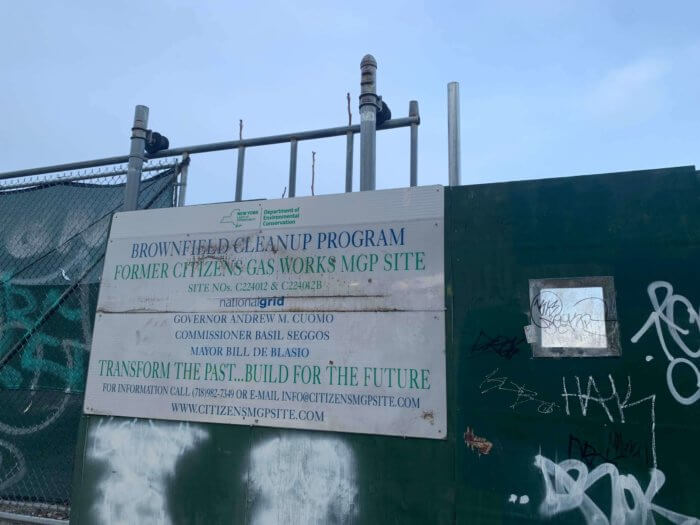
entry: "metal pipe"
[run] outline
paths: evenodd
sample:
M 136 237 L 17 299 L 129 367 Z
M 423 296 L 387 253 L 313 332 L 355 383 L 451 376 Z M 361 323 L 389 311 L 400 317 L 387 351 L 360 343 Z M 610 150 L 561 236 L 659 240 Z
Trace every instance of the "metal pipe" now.
M 352 192 L 353 176 L 353 167 L 354 145 L 354 134 L 350 131 L 348 131 L 346 137 L 346 167 L 345 190 L 346 193 Z
M 290 198 L 295 197 L 296 183 L 297 161 L 297 140 L 290 140 L 290 159 L 289 176 L 288 197 Z
M 362 132 L 359 125 L 329 128 L 254 138 L 188 146 L 164 150 L 151 155 L 146 155 L 147 160 L 181 155 L 185 153 L 194 154 L 236 149 L 240 147 L 253 147 L 284 143 L 294 140 L 302 141 L 326 138 L 345 135 L 349 132 L 355 134 Z M 26 169 L 12 171 L 0 173 L 0 180 L 97 167 L 126 163 L 129 159 L 128 155 L 119 156 Z M 386 130 L 406 127 L 419 121 L 413 117 L 404 117 L 387 121 L 377 128 L 377 130 Z
M 126 163 L 129 158 L 127 154 L 123 156 L 103 158 L 87 161 L 74 162 L 56 165 L 0 173 L 0 180 L 60 172 L 69 171 L 73 171 L 82 169 L 99 167 L 109 165 Z
M 30 182 L 8 185 L 4 185 L 0 184 L 0 191 L 38 186 L 46 184 L 52 184 L 62 182 L 69 182 L 112 177 L 127 174 L 128 170 L 123 169 L 121 170 L 109 171 L 102 173 L 71 177 L 58 177 L 54 179 Z M 177 166 L 177 163 L 168 163 L 155 166 L 147 166 L 142 169 L 142 172 L 161 170 L 166 170 Z
M 418 122 L 411 124 L 410 129 L 410 186 L 413 187 L 417 186 L 418 156 L 418 136 L 419 112 L 418 101 L 409 101 L 409 117 L 418 117 Z
M 25 524 L 46 525 L 69 525 L 69 521 L 65 520 L 18 514 L 7 512 L 0 512 L 0 520 L 3 520 L 2 523 L 18 524 L 27 523 Z
M 376 77 L 377 63 L 373 56 L 368 54 L 364 56 L 361 62 L 361 92 L 359 101 L 361 137 L 360 152 L 360 191 L 374 190 L 376 186 L 376 114 L 379 109 L 376 85 Z
M 239 147 L 238 150 L 237 166 L 237 170 L 235 192 L 235 201 L 239 203 L 242 199 L 244 166 L 245 156 L 245 147 Z
M 180 164 L 180 181 L 178 193 L 178 208 L 185 205 L 188 172 L 188 167 L 190 162 L 190 158 L 188 153 L 183 153 Z
M 456 186 L 461 184 L 461 169 L 460 120 L 459 82 L 450 82 L 448 85 L 448 159 L 449 181 L 449 186 Z
M 185 152 L 193 154 L 235 149 L 241 146 L 248 147 L 253 147 L 284 143 L 288 143 L 292 140 L 303 141 L 346 135 L 347 131 L 354 134 L 361 133 L 361 125 L 345 126 L 270 136 L 190 146 L 165 150 L 149 156 L 150 159 L 180 155 Z M 418 122 L 418 118 L 404 117 L 387 121 L 377 128 L 377 130 L 385 130 L 406 127 Z
M 127 177 L 124 196 L 123 211 L 129 211 L 138 209 L 138 200 L 142 170 L 143 164 L 145 160 L 145 146 L 149 111 L 148 106 L 138 105 L 135 107 L 134 120 L 131 138 L 130 152 L 128 160 Z

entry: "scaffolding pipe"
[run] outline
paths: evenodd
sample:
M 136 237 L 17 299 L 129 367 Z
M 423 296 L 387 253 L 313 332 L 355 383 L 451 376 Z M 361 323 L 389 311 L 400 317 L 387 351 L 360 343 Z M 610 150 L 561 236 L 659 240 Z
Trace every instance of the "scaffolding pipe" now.
M 361 90 L 359 106 L 361 123 L 360 154 L 360 191 L 374 190 L 376 186 L 376 116 L 379 109 L 376 78 L 377 63 L 373 56 L 368 54 L 364 56 L 361 62 Z
M 449 186 L 456 186 L 461 184 L 461 165 L 460 124 L 460 113 L 459 86 L 459 82 L 450 82 L 448 85 L 448 156 Z
M 125 187 L 123 211 L 129 211 L 138 209 L 138 201 L 143 164 L 146 159 L 145 152 L 149 107 L 142 105 L 136 105 L 135 110 L 134 119 L 131 138 L 130 151 L 128 158 L 127 178 Z

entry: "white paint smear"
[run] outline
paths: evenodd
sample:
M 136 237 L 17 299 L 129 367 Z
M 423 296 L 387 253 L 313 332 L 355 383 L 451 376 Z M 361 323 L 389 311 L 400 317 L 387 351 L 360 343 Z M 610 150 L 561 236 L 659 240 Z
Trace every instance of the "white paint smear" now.
M 294 436 L 276 438 L 260 444 L 252 450 L 250 471 L 248 480 L 253 506 L 251 520 L 252 525 L 287 524 L 347 523 L 357 514 L 358 508 L 355 500 L 358 493 L 354 460 L 352 450 L 339 438 Z
M 107 473 L 97 486 L 98 496 L 93 509 L 100 523 L 106 525 L 127 524 L 170 524 L 171 520 L 167 510 L 165 496 L 167 479 L 172 475 L 178 458 L 208 436 L 206 431 L 185 423 L 174 424 L 141 420 L 110 420 L 101 420 L 90 432 L 87 455 L 90 460 L 104 461 L 108 463 Z
M 535 464 L 541 471 L 545 485 L 545 497 L 540 506 L 540 512 L 544 517 L 549 518 L 574 510 L 579 510 L 588 525 L 634 525 L 655 523 L 654 513 L 661 515 L 672 523 L 680 525 L 700 525 L 699 519 L 664 508 L 652 501 L 664 485 L 666 478 L 663 472 L 655 468 L 651 469 L 649 482 L 645 490 L 632 474 L 621 474 L 615 465 L 608 463 L 601 464 L 589 472 L 588 467 L 581 461 L 570 459 L 556 463 L 539 454 L 535 458 Z M 600 508 L 593 498 L 603 493 L 591 491 L 595 496 L 586 492 L 598 482 L 611 490 L 609 498 L 610 503 L 609 507 Z M 609 482 L 604 479 L 610 477 Z

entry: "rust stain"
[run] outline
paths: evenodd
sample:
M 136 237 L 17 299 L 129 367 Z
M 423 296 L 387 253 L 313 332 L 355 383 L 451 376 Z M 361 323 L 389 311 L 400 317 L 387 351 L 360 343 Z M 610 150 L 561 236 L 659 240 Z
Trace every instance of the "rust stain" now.
M 430 411 L 424 411 L 420 417 L 427 421 L 432 425 L 434 424 L 434 413 L 431 409 Z
M 470 427 L 466 427 L 468 428 L 464 434 L 464 439 L 465 443 L 471 450 L 475 450 L 479 455 L 485 455 L 489 454 L 494 444 L 484 438 L 475 435 L 473 431 Z
M 360 299 L 367 298 L 384 298 L 388 295 L 376 294 L 354 294 L 352 295 L 285 295 L 285 299 L 321 299 L 325 298 L 332 299 L 352 299 L 356 298 Z
M 228 253 L 221 254 L 217 253 L 209 254 L 208 252 L 203 254 L 193 254 L 190 258 L 189 256 L 189 261 L 193 263 L 202 262 L 208 260 L 214 261 L 217 260 L 228 263 L 233 264 L 237 260 L 243 260 L 235 253 L 228 254 Z
M 316 312 L 339 313 L 366 312 L 410 312 L 413 310 L 406 310 L 398 308 L 388 308 L 380 307 L 364 309 L 329 309 L 322 306 L 314 307 L 287 307 L 286 304 L 284 310 L 268 310 L 272 312 Z M 253 311 L 260 311 L 258 310 L 250 310 Z
M 203 254 L 192 257 L 193 262 L 201 262 L 207 260 L 217 260 L 230 262 L 234 260 L 228 258 L 224 255 L 212 254 Z

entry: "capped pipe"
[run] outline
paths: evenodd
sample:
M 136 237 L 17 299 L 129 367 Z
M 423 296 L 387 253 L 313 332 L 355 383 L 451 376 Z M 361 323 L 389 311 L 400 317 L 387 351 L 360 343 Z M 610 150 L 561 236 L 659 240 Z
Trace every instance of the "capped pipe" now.
M 379 108 L 377 93 L 376 77 L 377 63 L 374 57 L 369 54 L 364 56 L 361 62 L 361 92 L 359 100 L 360 120 L 360 187 L 360 191 L 374 190 L 376 186 L 376 115 Z
M 142 105 L 137 105 L 135 108 L 130 147 L 130 151 L 128 159 L 127 178 L 124 196 L 123 211 L 129 211 L 138 209 L 138 200 L 140 188 L 140 182 L 145 155 L 145 149 L 148 121 L 149 107 Z

